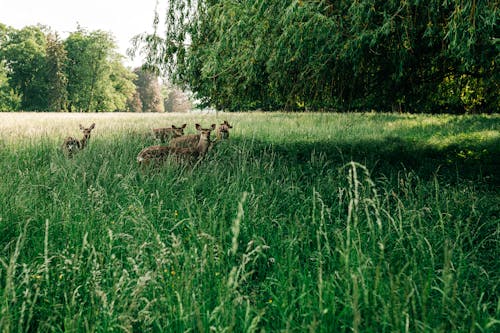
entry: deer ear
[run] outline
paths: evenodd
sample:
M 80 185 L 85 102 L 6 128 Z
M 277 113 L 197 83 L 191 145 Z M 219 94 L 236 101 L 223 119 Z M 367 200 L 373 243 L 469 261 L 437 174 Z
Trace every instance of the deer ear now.
M 84 130 L 85 129 L 80 123 L 79 126 L 80 130 Z
M 216 128 L 216 124 L 212 124 L 211 127 L 212 131 L 213 130 Z
M 200 124 L 195 124 L 195 128 L 198 130 L 201 130 L 201 128 Z
M 90 127 L 91 130 L 95 128 L 95 123 L 93 123 Z
M 188 125 L 186 124 L 184 124 L 180 127 L 183 128 L 184 128 Z
M 172 124 L 171 127 L 173 129 L 177 129 L 177 127 L 176 126 Z

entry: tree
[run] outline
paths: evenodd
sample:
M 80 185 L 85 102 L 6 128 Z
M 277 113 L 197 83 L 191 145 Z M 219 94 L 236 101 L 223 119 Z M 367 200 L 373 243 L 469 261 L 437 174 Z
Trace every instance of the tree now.
M 7 111 L 17 111 L 21 104 L 21 97 L 9 86 L 6 67 L 5 66 L 4 61 L 0 61 L 0 112 Z
M 164 107 L 166 112 L 187 112 L 192 109 L 192 104 L 187 94 L 177 87 L 172 86 L 168 89 L 165 89 L 165 93 L 166 97 L 164 101 Z
M 114 59 L 110 61 L 110 71 L 108 79 L 104 81 L 106 89 L 104 89 L 105 94 L 101 97 L 101 109 L 114 111 L 116 110 L 125 111 L 128 107 L 128 101 L 132 98 L 135 93 L 136 87 L 133 81 L 136 79 L 136 75 L 124 66 L 121 61 L 121 56 L 115 55 Z
M 51 111 L 59 111 L 65 109 L 68 101 L 67 86 L 68 80 L 66 75 L 67 53 L 62 42 L 59 39 L 58 35 L 50 32 L 46 37 L 46 56 L 45 69 L 44 71 L 46 79 L 47 99 L 47 109 Z
M 112 111 L 125 109 L 127 99 L 133 95 L 132 81 L 134 77 L 120 62 L 119 57 L 115 51 L 116 47 L 111 34 L 101 31 L 89 32 L 79 26 L 77 31 L 70 34 L 64 43 L 67 55 L 68 98 L 70 102 L 69 111 L 100 111 L 107 110 Z
M 63 110 L 78 111 L 102 110 L 110 111 L 127 109 L 127 102 L 135 92 L 133 81 L 136 76 L 128 69 L 123 66 L 121 56 L 116 53 L 116 46 L 111 35 L 101 31 L 90 32 L 80 28 L 62 42 L 56 33 L 43 26 L 28 27 L 18 30 L 0 24 L 0 106 L 2 110 L 17 110 L 58 111 Z
M 127 110 L 131 112 L 142 112 L 142 103 L 138 92 L 137 90 L 133 93 L 132 97 L 129 98 L 127 102 Z
M 141 68 L 137 68 L 133 71 L 136 75 L 136 79 L 133 81 L 137 88 L 137 94 L 140 99 L 142 107 L 141 106 L 142 112 L 164 112 L 163 98 L 161 92 L 161 88 L 159 82 L 158 76 L 154 73 L 148 70 L 145 70 Z
M 46 56 L 46 42 L 45 35 L 40 26 L 29 26 L 20 30 L 8 29 L 7 34 L 3 39 L 0 57 L 5 63 L 9 85 L 12 88 L 16 95 L 21 96 L 21 103 L 20 107 L 25 110 L 43 110 L 47 108 L 48 101 L 47 98 L 48 94 L 46 88 L 44 71 Z
M 361 110 L 408 110 L 414 112 L 450 112 L 499 111 L 499 81 L 496 67 L 500 46 L 495 38 L 497 34 L 498 10 L 496 1 L 382 0 L 337 1 L 225 0 L 171 0 L 168 5 L 163 38 L 157 33 L 136 37 L 136 46 L 148 55 L 149 67 L 163 70 L 174 83 L 190 88 L 203 103 L 230 110 L 263 108 Z M 157 13 L 155 24 L 159 22 Z

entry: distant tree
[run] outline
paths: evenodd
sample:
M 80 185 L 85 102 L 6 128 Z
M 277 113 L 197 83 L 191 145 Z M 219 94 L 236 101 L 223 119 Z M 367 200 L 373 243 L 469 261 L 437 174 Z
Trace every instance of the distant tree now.
M 192 109 L 192 104 L 190 100 L 188 95 L 178 87 L 168 84 L 170 85 L 164 85 L 163 92 L 166 96 L 164 100 L 164 107 L 166 112 L 187 112 Z
M 131 112 L 142 112 L 142 103 L 140 97 L 140 95 L 137 90 L 136 90 L 130 98 L 128 99 L 127 104 L 127 110 Z
M 46 59 L 44 72 L 46 79 L 47 101 L 47 109 L 50 111 L 60 111 L 65 109 L 68 101 L 67 86 L 68 80 L 66 75 L 67 53 L 62 42 L 60 40 L 57 34 L 53 33 L 48 33 L 46 37 Z
M 166 82 L 164 82 L 161 86 L 161 94 L 163 99 L 163 103 L 165 112 L 173 112 L 173 104 L 169 97 L 170 94 L 173 89 L 173 87 L 170 83 Z
M 7 109 L 45 111 L 58 111 L 67 109 L 71 111 L 103 111 L 126 110 L 128 101 L 136 91 L 133 81 L 136 76 L 128 69 L 123 66 L 121 56 L 117 54 L 115 44 L 111 35 L 101 31 L 89 32 L 80 27 L 65 40 L 61 41 L 56 33 L 43 26 L 33 26 L 17 30 L 0 24 L 0 106 L 2 110 Z
M 108 54 L 113 46 L 112 41 L 109 35 L 101 31 L 91 33 L 80 27 L 79 26 L 77 31 L 70 34 L 64 43 L 67 55 L 68 97 L 70 101 L 69 107 L 69 111 L 95 111 L 99 108 L 96 96 L 99 95 L 98 89 L 102 87 L 100 84 L 106 75 L 108 69 L 106 61 Z
M 102 82 L 105 86 L 104 92 L 105 94 L 101 99 L 101 109 L 113 111 L 118 110 L 123 111 L 127 111 L 127 102 L 132 98 L 135 93 L 136 87 L 133 81 L 136 79 L 136 75 L 122 64 L 121 60 L 121 56 L 115 55 L 115 58 L 109 62 L 110 68 L 110 72 L 108 78 Z
M 64 43 L 67 53 L 68 98 L 70 111 L 112 111 L 125 108 L 127 99 L 133 94 L 131 82 L 133 75 L 120 64 L 116 52 L 116 46 L 111 35 L 102 31 L 89 32 L 79 26 L 77 31 L 70 34 Z
M 21 96 L 16 93 L 10 86 L 8 81 L 7 72 L 4 61 L 0 61 L 0 111 L 17 111 L 21 105 Z
M 161 93 L 161 89 L 158 76 L 154 73 L 150 71 L 139 68 L 135 68 L 134 73 L 138 76 L 134 81 L 137 88 L 137 92 L 141 101 L 142 105 L 142 112 L 164 112 L 163 98 Z
M 14 91 L 16 95 L 21 96 L 21 103 L 20 107 L 24 110 L 46 110 L 48 105 L 48 94 L 45 80 L 46 76 L 44 72 L 46 61 L 46 40 L 45 35 L 40 26 L 29 26 L 20 30 L 8 29 L 3 39 L 2 46 L 0 52 L 0 58 L 4 61 L 6 66 L 9 85 Z
M 0 111 L 14 111 L 18 110 L 21 101 L 21 97 L 10 87 L 7 72 L 5 57 L 3 53 L 4 48 L 8 41 L 8 34 L 10 29 L 5 25 L 0 23 Z

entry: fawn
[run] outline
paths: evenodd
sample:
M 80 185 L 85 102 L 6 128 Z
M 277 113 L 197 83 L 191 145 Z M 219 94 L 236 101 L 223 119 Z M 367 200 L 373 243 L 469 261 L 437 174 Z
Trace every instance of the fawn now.
M 160 161 L 169 156 L 175 156 L 178 158 L 183 159 L 202 158 L 206 153 L 211 145 L 210 136 L 211 132 L 215 129 L 216 125 L 212 124 L 210 128 L 202 128 L 198 123 L 194 127 L 200 132 L 198 142 L 196 147 L 176 147 L 156 145 L 145 148 L 138 154 L 137 159 L 138 163 L 145 165 L 152 161 Z
M 200 137 L 200 134 L 191 134 L 180 137 L 174 138 L 170 141 L 170 147 L 195 147 L 199 141 Z M 221 140 L 229 138 L 229 129 L 233 127 L 225 120 L 224 123 L 220 124 L 217 129 L 216 134 L 217 140 Z M 210 143 L 209 149 L 213 148 L 213 143 Z
M 153 129 L 153 133 L 155 138 L 160 140 L 163 144 L 164 143 L 173 138 L 180 137 L 184 135 L 184 128 L 187 126 L 184 123 L 181 127 L 177 127 L 173 125 L 169 128 L 159 128 Z
M 62 148 L 65 153 L 68 157 L 72 157 L 74 153 L 75 153 L 80 150 L 84 149 L 87 144 L 87 142 L 90 138 L 91 131 L 95 128 L 95 123 L 93 123 L 90 127 L 86 128 L 81 125 L 82 124 L 79 125 L 80 129 L 83 133 L 83 138 L 80 140 L 77 139 L 72 137 L 67 137 L 64 141 L 62 145 Z
M 222 124 L 221 123 L 217 129 L 216 134 L 217 141 L 218 140 L 228 139 L 229 137 L 229 129 L 232 129 L 232 127 L 228 122 L 226 119 Z

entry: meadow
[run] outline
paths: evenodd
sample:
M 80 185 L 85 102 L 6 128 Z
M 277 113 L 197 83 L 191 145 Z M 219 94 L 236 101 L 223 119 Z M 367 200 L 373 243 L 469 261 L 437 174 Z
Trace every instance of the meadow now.
M 150 114 L 0 113 L 0 331 L 5 332 L 456 332 L 498 332 L 500 328 L 500 199 L 499 195 L 500 116 L 407 115 L 364 113 L 348 114 L 262 113 Z M 202 162 L 187 166 L 171 160 L 156 168 L 139 168 L 135 158 L 142 148 L 155 143 L 150 132 L 152 128 L 188 123 L 186 133 L 195 133 L 194 124 L 219 124 L 226 119 L 233 125 L 229 140 L 218 144 Z M 81 137 L 78 126 L 96 122 L 88 146 L 68 160 L 59 148 L 67 135 Z

